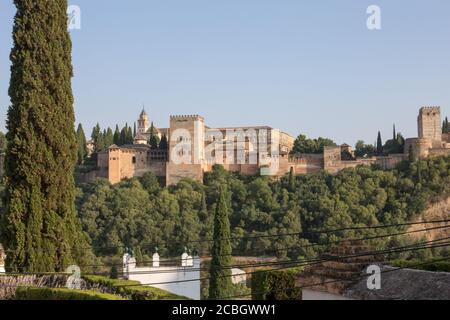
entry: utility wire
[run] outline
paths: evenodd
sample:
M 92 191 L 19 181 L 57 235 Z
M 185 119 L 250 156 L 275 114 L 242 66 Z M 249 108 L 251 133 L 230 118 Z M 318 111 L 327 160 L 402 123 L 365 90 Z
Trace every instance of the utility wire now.
M 349 227 L 334 229 L 317 230 L 288 233 L 275 234 L 269 235 L 247 236 L 235 237 L 231 237 L 216 239 L 209 238 L 209 239 L 190 240 L 182 242 L 180 241 L 175 242 L 167 241 L 161 241 L 149 244 L 143 245 L 138 246 L 142 248 L 151 247 L 156 247 L 164 243 L 167 244 L 180 244 L 185 245 L 191 243 L 198 243 L 219 241 L 230 240 L 230 241 L 237 240 L 241 240 L 256 239 L 278 237 L 296 236 L 300 236 L 306 234 L 310 235 L 317 234 L 324 234 L 335 233 L 345 231 L 365 230 L 386 228 L 407 226 L 423 224 L 428 224 L 445 223 L 450 222 L 450 219 L 444 219 L 440 220 L 433 220 L 418 222 L 412 222 L 396 224 L 379 225 L 371 226 Z M 117 246 L 92 246 L 78 249 L 103 249 L 126 248 L 131 247 L 127 245 L 119 245 Z M 8 252 L 14 252 L 14 250 L 5 250 Z
M 286 267 L 277 268 L 270 270 L 260 270 L 249 272 L 244 273 L 247 274 L 252 274 L 260 272 L 267 272 L 275 270 L 288 269 L 297 267 L 304 266 L 316 265 L 324 262 L 337 261 L 344 259 L 354 258 L 366 256 L 370 256 L 383 255 L 393 253 L 399 253 L 419 250 L 446 247 L 450 245 L 450 242 L 439 243 L 432 246 L 426 245 L 432 243 L 439 241 L 450 239 L 450 236 L 445 238 L 419 243 L 421 246 L 412 245 L 394 248 L 385 250 L 375 251 L 344 256 L 332 257 L 323 259 L 319 259 L 311 263 L 306 260 L 301 260 L 285 262 L 281 262 L 276 265 L 289 265 Z M 209 277 L 205 277 L 203 278 L 193 279 L 162 282 L 157 283 L 135 284 L 115 286 L 116 287 L 134 287 L 147 286 L 169 284 L 188 282 L 208 280 L 211 278 Z M 302 264 L 298 265 L 295 263 L 301 262 L 307 262 L 306 264 Z M 232 277 L 233 275 L 218 276 L 221 277 Z
M 346 242 L 350 242 L 365 241 L 397 236 L 415 233 L 424 232 L 440 229 L 450 228 L 450 224 L 445 226 L 440 226 L 410 231 L 406 231 L 397 233 L 381 235 L 377 236 L 356 238 L 344 239 L 318 244 L 314 244 L 302 245 L 298 246 L 296 245 L 288 247 L 280 248 L 272 251 L 274 252 L 278 252 L 290 250 L 294 250 L 304 248 L 308 248 L 320 246 L 326 246 Z M 95 268 L 98 267 L 111 267 L 115 266 L 119 267 L 124 264 L 114 264 L 110 265 L 100 264 L 102 265 L 96 264 L 98 265 L 79 265 L 80 268 L 85 267 Z M 172 263 L 180 262 L 180 259 L 168 259 L 166 260 L 160 260 L 160 262 L 174 262 Z M 150 263 L 154 261 L 145 261 L 141 261 L 140 263 Z M 233 254 L 228 254 L 226 255 L 219 255 L 222 256 L 233 256 Z M 56 274 L 54 273 L 41 273 L 42 275 L 49 274 Z M 59 274 L 67 274 L 63 272 Z M 236 268 L 240 268 L 237 265 Z M 35 274 L 34 272 L 29 274 Z
M 330 280 L 322 282 L 318 282 L 313 284 L 307 285 L 286 289 L 271 290 L 269 291 L 246 294 L 230 296 L 221 298 L 218 299 L 223 299 L 227 300 L 237 298 L 241 298 L 249 296 L 262 295 L 277 293 L 281 292 L 290 291 L 297 289 L 301 289 L 314 287 L 322 285 L 334 283 L 355 281 L 363 279 L 372 275 L 369 274 L 367 275 L 362 275 L 354 277 L 347 279 L 342 279 Z M 450 260 L 450 257 L 444 258 L 412 265 L 388 270 L 380 271 L 380 274 L 384 274 L 386 273 L 393 272 L 406 269 L 413 269 L 422 266 L 428 265 L 432 263 L 441 262 Z M 207 300 L 212 300 L 211 298 Z
M 258 270 L 250 272 L 246 272 L 238 275 L 243 275 L 244 274 L 248 275 L 257 273 L 261 273 L 294 268 L 298 267 L 316 265 L 324 262 L 335 261 L 352 258 L 367 256 L 383 255 L 393 253 L 398 253 L 414 251 L 428 249 L 446 247 L 450 246 L 450 242 L 436 243 L 438 244 L 429 246 L 427 244 L 438 242 L 448 239 L 450 239 L 450 237 L 438 239 L 412 245 L 394 248 L 386 250 L 368 252 L 351 255 L 333 257 L 324 259 L 318 259 L 312 263 L 307 260 L 298 260 L 304 263 L 301 264 L 295 264 L 299 261 L 290 261 L 277 263 L 285 266 L 266 270 Z M 136 284 L 113 286 L 118 288 L 125 287 L 136 287 L 160 285 L 181 283 L 208 280 L 211 278 L 209 277 L 184 280 L 161 282 L 156 283 Z M 30 286 L 12 285 L 12 287 L 32 287 Z M 232 277 L 237 275 L 225 275 L 218 277 Z M 262 267 L 267 265 L 260 264 L 254 267 Z M 9 287 L 7 285 L 0 284 L 0 287 Z

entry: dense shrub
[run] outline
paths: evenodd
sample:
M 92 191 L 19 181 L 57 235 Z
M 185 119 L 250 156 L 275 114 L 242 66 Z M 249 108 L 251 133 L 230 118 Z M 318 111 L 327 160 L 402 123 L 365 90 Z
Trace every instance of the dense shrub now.
M 412 259 L 414 260 L 402 260 L 398 259 L 398 260 L 391 261 L 390 265 L 397 267 L 406 268 L 410 268 L 429 271 L 438 272 L 450 272 L 450 262 L 448 261 L 433 261 L 425 262 L 418 260 Z
M 301 300 L 302 294 L 301 289 L 295 287 L 295 275 L 302 270 L 295 268 L 294 269 L 282 270 L 263 270 L 263 272 L 257 272 L 252 275 L 251 285 L 252 297 L 253 300 Z
M 134 300 L 188 300 L 188 298 L 174 294 L 158 288 L 146 286 L 139 286 L 140 282 L 127 280 L 116 279 L 112 279 L 100 276 L 83 276 L 84 281 L 85 280 L 89 287 L 98 288 L 104 291 L 121 296 L 124 298 Z
M 90 290 L 74 290 L 63 288 L 35 288 L 21 287 L 16 290 L 16 294 L 15 299 L 18 300 L 123 300 L 122 298 L 116 295 L 102 293 Z

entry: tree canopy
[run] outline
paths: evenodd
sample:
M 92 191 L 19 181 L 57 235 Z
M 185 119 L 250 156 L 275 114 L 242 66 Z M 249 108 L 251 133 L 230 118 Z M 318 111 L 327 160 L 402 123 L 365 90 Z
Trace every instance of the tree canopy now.
M 316 139 L 308 139 L 305 135 L 301 134 L 295 139 L 293 149 L 291 153 L 293 154 L 297 153 L 304 154 L 319 154 L 323 152 L 325 146 L 336 146 L 336 144 L 332 139 L 324 138 L 320 137 Z

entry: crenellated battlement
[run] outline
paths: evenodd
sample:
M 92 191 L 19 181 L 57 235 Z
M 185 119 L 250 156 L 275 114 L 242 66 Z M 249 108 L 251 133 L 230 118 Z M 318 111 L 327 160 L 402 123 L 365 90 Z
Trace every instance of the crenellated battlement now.
M 171 115 L 170 118 L 170 120 L 174 120 L 177 121 L 182 120 L 199 121 L 204 121 L 204 119 L 202 116 L 198 115 Z
M 419 110 L 420 114 L 425 113 L 433 112 L 436 113 L 440 113 L 440 106 L 424 106 Z
M 441 141 L 442 137 L 441 118 L 441 112 L 439 106 L 425 106 L 420 109 L 418 119 L 418 138 L 428 138 L 435 141 Z

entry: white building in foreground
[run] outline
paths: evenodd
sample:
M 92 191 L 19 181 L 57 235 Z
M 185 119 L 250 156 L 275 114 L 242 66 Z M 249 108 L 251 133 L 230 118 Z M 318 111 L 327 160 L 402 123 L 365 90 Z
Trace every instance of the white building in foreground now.
M 158 253 L 153 254 L 152 267 L 137 267 L 135 258 L 126 253 L 123 257 L 123 267 L 124 277 L 129 280 L 138 281 L 143 284 L 162 289 L 169 292 L 195 300 L 200 300 L 201 296 L 200 269 L 200 257 L 192 257 L 184 252 L 180 259 L 181 265 L 165 266 L 160 266 L 160 258 Z

